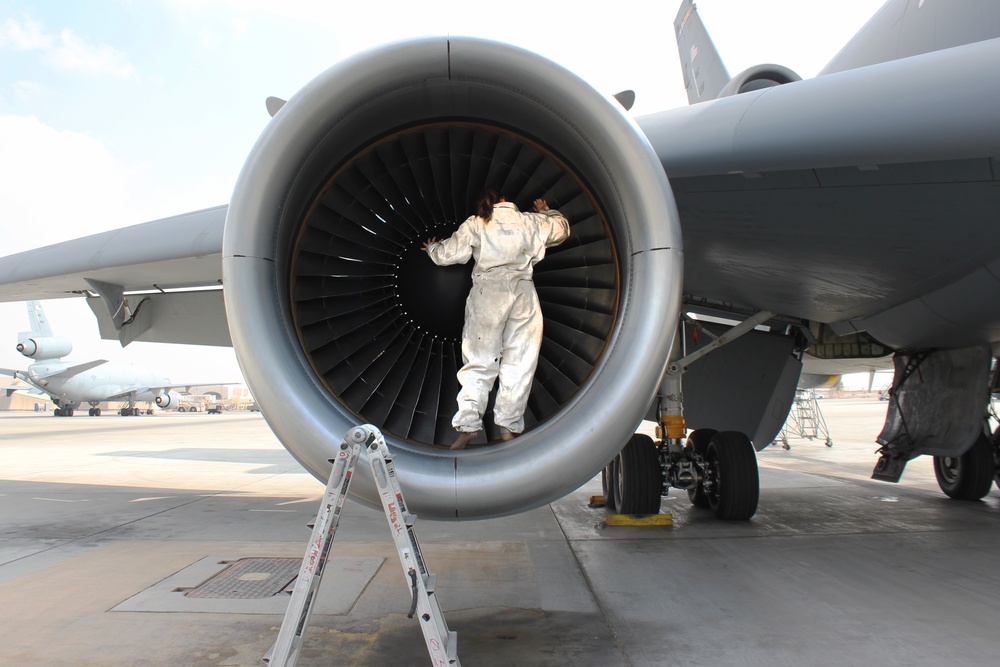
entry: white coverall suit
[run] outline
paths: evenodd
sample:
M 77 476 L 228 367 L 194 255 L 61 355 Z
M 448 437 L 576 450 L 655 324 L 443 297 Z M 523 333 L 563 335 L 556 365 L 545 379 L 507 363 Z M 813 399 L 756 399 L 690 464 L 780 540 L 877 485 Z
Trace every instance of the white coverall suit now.
M 457 377 L 462 387 L 457 398 L 458 410 L 451 423 L 457 431 L 469 433 L 483 429 L 482 419 L 494 381 L 499 375 L 499 389 L 494 411 L 494 423 L 514 434 L 524 430 L 524 415 L 542 340 L 543 320 L 537 295 L 532 282 L 533 266 L 544 257 L 546 247 L 560 244 L 570 236 L 568 220 L 556 210 L 546 207 L 540 212 L 522 213 L 513 203 L 501 201 L 494 206 L 492 219 L 487 223 L 475 215 L 468 218 L 450 238 L 430 245 L 426 252 L 437 265 L 463 264 L 474 256 L 473 286 L 466 303 L 462 348 L 464 366 L 458 372 Z

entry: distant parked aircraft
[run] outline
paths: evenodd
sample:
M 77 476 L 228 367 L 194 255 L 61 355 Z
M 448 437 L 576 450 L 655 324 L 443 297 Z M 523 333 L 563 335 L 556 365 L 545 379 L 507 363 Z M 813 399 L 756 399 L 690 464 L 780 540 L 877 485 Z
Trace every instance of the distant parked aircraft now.
M 102 401 L 115 400 L 128 401 L 128 405 L 118 412 L 124 416 L 141 414 L 141 410 L 135 407 L 135 402 L 153 402 L 161 408 L 177 406 L 182 398 L 177 389 L 193 386 L 171 383 L 169 378 L 150 370 L 100 359 L 81 363 L 75 363 L 61 360 L 72 351 L 72 341 L 68 338 L 54 335 L 40 302 L 28 300 L 27 307 L 31 330 L 18 335 L 17 351 L 35 361 L 26 370 L 0 369 L 6 375 L 10 375 L 25 382 L 30 386 L 3 386 L 9 396 L 14 391 L 25 390 L 49 395 L 57 407 L 54 416 L 73 416 L 75 409 L 85 403 L 90 405 L 89 416 L 100 416 L 101 410 L 98 406 Z

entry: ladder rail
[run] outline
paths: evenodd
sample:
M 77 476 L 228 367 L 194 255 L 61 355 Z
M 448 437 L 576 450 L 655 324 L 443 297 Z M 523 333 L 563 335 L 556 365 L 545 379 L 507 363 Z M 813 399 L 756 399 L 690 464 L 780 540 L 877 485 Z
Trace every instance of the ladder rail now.
M 295 665 L 323 575 L 340 517 L 361 449 L 361 442 L 348 443 L 346 436 L 336 458 L 331 460 L 332 468 L 319 513 L 313 527 L 309 543 L 276 642 L 262 660 L 274 667 L 291 667 Z
M 435 592 L 436 576 L 429 574 L 413 526 L 416 516 L 409 513 L 403 496 L 392 460 L 381 432 L 373 425 L 363 425 L 352 429 L 346 434 L 337 457 L 330 460 L 333 465 L 323 500 L 277 640 L 262 660 L 272 667 L 293 667 L 296 663 L 349 488 L 362 447 L 366 449 L 368 462 L 382 501 L 383 508 L 406 581 L 412 592 L 414 604 L 408 616 L 416 612 L 432 665 L 444 667 L 460 667 L 457 651 L 457 633 L 449 629 Z
M 381 498 L 384 511 L 397 551 L 407 584 L 411 586 L 417 603 L 416 610 L 432 664 L 443 666 L 461 666 L 457 654 L 457 633 L 449 629 L 434 589 L 436 576 L 429 574 L 413 528 L 416 516 L 409 513 L 399 483 L 393 462 L 381 433 L 374 427 L 364 427 L 371 429 L 372 437 L 368 444 L 368 459 Z

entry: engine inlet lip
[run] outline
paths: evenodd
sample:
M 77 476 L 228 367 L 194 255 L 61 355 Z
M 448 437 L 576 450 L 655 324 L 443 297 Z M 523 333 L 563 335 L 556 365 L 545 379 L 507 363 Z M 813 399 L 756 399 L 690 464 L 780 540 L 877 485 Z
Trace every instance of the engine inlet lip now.
M 366 127 L 398 127 L 400 122 L 383 122 L 400 104 L 446 99 L 477 107 L 466 115 L 485 118 L 509 117 L 512 109 L 537 136 L 561 138 L 552 144 L 591 180 L 615 229 L 621 268 L 621 300 L 613 333 L 598 370 L 558 415 L 518 439 L 517 448 L 490 447 L 481 452 L 444 453 L 425 446 L 416 452 L 387 439 L 406 488 L 408 504 L 420 517 L 450 520 L 499 517 L 542 506 L 581 486 L 607 463 L 641 419 L 663 371 L 680 309 L 683 253 L 677 209 L 665 174 L 650 141 L 617 104 L 564 68 L 522 49 L 481 39 L 438 37 L 391 45 L 354 57 L 326 71 L 296 94 L 269 123 L 245 162 L 227 212 L 222 256 L 226 311 L 233 345 L 248 384 L 271 429 L 292 456 L 320 481 L 326 481 L 337 444 L 356 421 L 317 381 L 302 353 L 290 318 L 287 269 L 290 227 L 313 195 L 319 170 L 304 175 L 303 169 L 324 161 L 327 175 L 331 163 L 330 136 L 339 155 L 349 154 Z M 359 475 L 350 488 L 354 497 L 377 507 L 378 489 Z M 467 94 L 473 86 L 492 86 L 498 112 L 481 114 L 483 100 Z

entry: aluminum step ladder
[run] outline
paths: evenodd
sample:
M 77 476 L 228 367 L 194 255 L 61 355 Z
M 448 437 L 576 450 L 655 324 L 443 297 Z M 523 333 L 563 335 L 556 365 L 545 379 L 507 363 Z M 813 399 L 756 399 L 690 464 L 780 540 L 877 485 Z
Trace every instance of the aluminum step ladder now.
M 405 577 L 413 595 L 413 601 L 407 617 L 417 614 L 432 665 L 461 667 L 457 654 L 457 632 L 449 630 L 434 590 L 437 576 L 428 573 L 413 528 L 415 516 L 408 513 L 392 461 L 381 432 L 375 426 L 363 425 L 352 429 L 345 435 L 336 458 L 331 460 L 333 466 L 322 502 L 302 564 L 276 642 L 262 660 L 272 667 L 295 667 L 343 507 L 362 446 L 366 448 L 368 459 Z
M 830 432 L 817 400 L 817 395 L 814 389 L 801 390 L 797 388 L 793 404 L 786 420 L 774 442 L 781 442 L 783 449 L 790 450 L 790 445 L 788 441 L 789 434 L 809 440 L 823 438 L 827 447 L 833 447 L 833 442 Z

